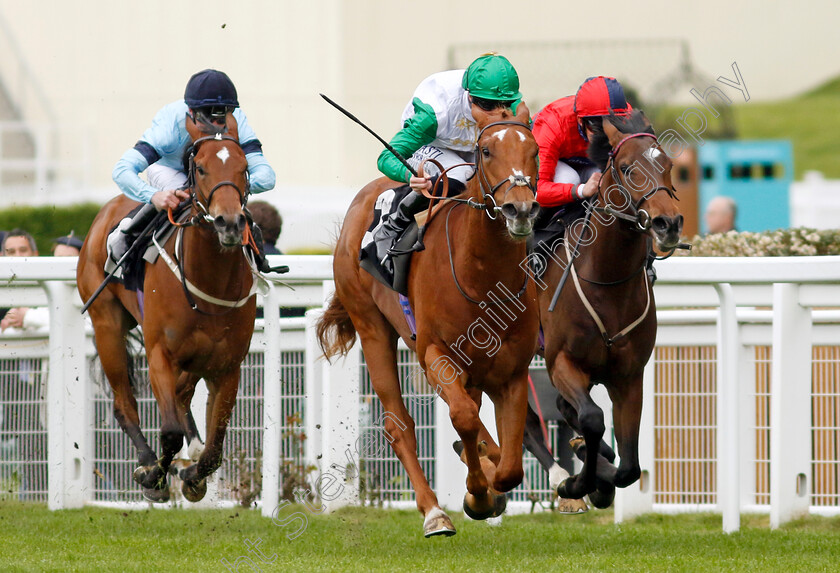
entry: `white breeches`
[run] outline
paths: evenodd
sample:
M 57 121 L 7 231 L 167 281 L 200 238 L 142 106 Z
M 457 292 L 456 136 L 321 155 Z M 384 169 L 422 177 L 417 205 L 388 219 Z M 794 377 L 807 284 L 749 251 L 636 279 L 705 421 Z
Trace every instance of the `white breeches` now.
M 422 147 L 418 150 L 407 160 L 410 165 L 416 169 L 424 159 L 433 159 L 439 162 L 445 169 L 451 166 L 473 161 L 473 152 L 458 152 L 453 150 L 435 147 L 427 145 Z M 448 176 L 465 184 L 473 175 L 475 171 L 474 167 L 470 166 L 460 166 L 447 171 Z M 425 175 L 431 177 L 439 174 L 437 167 L 428 162 L 424 167 Z

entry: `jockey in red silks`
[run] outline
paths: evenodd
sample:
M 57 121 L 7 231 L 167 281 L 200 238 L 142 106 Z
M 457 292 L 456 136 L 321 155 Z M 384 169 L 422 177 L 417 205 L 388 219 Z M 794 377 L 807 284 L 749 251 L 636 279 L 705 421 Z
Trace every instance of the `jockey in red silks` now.
M 533 133 L 540 147 L 540 164 L 537 200 L 542 208 L 558 207 L 597 194 L 601 174 L 597 167 L 586 157 L 590 138 L 595 131 L 601 131 L 601 118 L 612 113 L 619 116 L 628 115 L 633 110 L 625 98 L 623 89 L 619 82 L 611 77 L 598 76 L 588 78 L 580 87 L 575 95 L 559 99 L 545 106 L 534 118 Z

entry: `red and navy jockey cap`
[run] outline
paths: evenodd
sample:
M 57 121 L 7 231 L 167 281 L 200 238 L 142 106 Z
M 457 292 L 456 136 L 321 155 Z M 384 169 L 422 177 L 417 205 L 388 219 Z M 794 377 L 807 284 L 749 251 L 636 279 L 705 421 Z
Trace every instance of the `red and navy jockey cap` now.
M 625 115 L 629 112 L 623 89 L 619 82 L 615 78 L 602 76 L 588 78 L 580 87 L 575 95 L 574 110 L 578 117 L 604 116 L 609 115 L 611 111 L 620 116 Z

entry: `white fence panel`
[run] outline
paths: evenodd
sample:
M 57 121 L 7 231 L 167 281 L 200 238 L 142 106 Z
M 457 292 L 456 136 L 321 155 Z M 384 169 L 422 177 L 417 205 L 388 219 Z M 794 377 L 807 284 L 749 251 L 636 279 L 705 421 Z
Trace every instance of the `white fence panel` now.
M 722 513 L 725 532 L 738 529 L 741 510 L 770 510 L 774 527 L 807 510 L 825 513 L 840 509 L 840 257 L 805 257 L 793 259 L 672 259 L 659 264 L 656 292 L 660 325 L 655 356 L 648 366 L 640 448 L 643 474 L 639 483 L 618 492 L 616 520 L 648 511 L 716 510 Z M 363 499 L 370 503 L 413 506 L 413 491 L 389 448 L 381 455 L 368 443 L 381 436 L 382 409 L 372 392 L 358 345 L 346 361 L 329 366 L 319 358 L 312 330 L 318 311 L 311 311 L 306 318 L 280 318 L 279 307 L 319 307 L 332 288 L 330 257 L 272 257 L 272 264 L 289 264 L 294 272 L 284 277 L 296 290 L 275 287 L 264 302 L 266 318 L 258 320 L 251 351 L 243 367 L 240 391 L 218 477 L 218 498 L 228 503 L 256 499 L 269 516 L 295 485 L 312 485 L 312 475 L 336 474 L 328 507 Z M 48 501 L 51 508 L 76 507 L 84 503 L 140 500 L 139 489 L 130 478 L 136 455 L 113 419 L 107 384 L 96 383 L 92 342 L 86 334 L 73 284 L 75 258 L 0 258 L 0 306 L 50 305 L 51 333 L 0 336 L 0 406 L 0 479 L 18 498 Z M 445 507 L 461 507 L 464 469 L 450 448 L 454 437 L 445 407 L 429 392 L 409 351 L 400 350 L 400 371 L 407 404 L 417 424 L 419 459 Z M 526 483 L 511 493 L 510 510 L 523 511 L 548 503 L 547 477 L 528 454 L 525 459 Z M 144 429 L 156 448 L 157 410 L 147 390 L 139 398 Z M 15 409 L 29 409 L 26 428 L 9 424 Z M 25 436 L 49 443 L 33 454 Z M 49 388 L 44 396 L 30 388 L 38 385 Z M 29 375 L 30 387 L 19 384 Z

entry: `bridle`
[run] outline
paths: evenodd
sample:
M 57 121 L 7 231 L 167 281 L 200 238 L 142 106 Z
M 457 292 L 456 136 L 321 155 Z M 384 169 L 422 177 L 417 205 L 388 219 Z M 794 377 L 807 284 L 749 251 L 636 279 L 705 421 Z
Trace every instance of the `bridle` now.
M 519 121 L 509 120 L 490 123 L 479 132 L 474 150 L 475 164 L 466 164 L 475 166 L 481 195 L 481 201 L 477 202 L 472 199 L 449 198 L 457 202 L 463 203 L 477 210 L 484 210 L 491 220 L 497 220 L 496 213 L 502 210 L 496 202 L 494 195 L 506 182 L 510 184 L 505 190 L 505 195 L 515 187 L 527 187 L 536 195 L 536 181 L 532 183 L 530 177 L 523 174 L 514 174 L 493 185 L 487 177 L 483 155 L 480 148 L 480 142 L 483 134 L 488 128 L 501 125 L 512 125 L 524 128 L 531 132 L 531 127 Z M 458 280 L 455 267 L 449 230 L 449 220 L 454 208 L 447 213 L 445 229 L 451 274 L 458 290 L 463 297 L 470 302 L 479 305 L 486 304 L 469 296 L 465 291 Z M 495 300 L 490 303 L 492 305 L 504 303 L 521 298 L 526 290 L 530 274 L 526 271 L 523 285 L 517 293 L 507 297 L 503 300 Z M 493 205 L 487 205 L 488 197 Z
M 598 197 L 603 198 L 604 207 L 594 207 L 595 211 L 633 223 L 636 231 L 647 232 L 651 228 L 652 219 L 647 211 L 641 208 L 643 203 L 660 191 L 664 191 L 673 199 L 678 201 L 675 188 L 662 185 L 657 186 L 647 191 L 638 201 L 634 201 L 632 195 L 623 182 L 621 175 L 615 164 L 615 158 L 623 144 L 631 139 L 642 137 L 651 137 L 656 143 L 648 149 L 658 149 L 663 153 L 658 144 L 657 138 L 653 133 L 641 132 L 628 135 L 621 139 L 609 153 L 609 158 L 605 170 L 609 169 L 614 183 L 625 198 L 631 209 L 631 214 L 613 208 L 601 191 L 601 180 L 598 186 Z
M 221 181 L 215 184 L 211 189 L 208 196 L 205 198 L 198 188 L 196 181 L 196 170 L 195 157 L 201 144 L 210 140 L 221 141 L 231 141 L 241 148 L 238 140 L 230 136 L 219 133 L 214 135 L 202 137 L 194 141 L 189 151 L 188 184 L 190 191 L 192 201 L 198 211 L 203 214 L 199 218 L 212 223 L 213 219 L 209 213 L 209 207 L 216 191 L 221 188 L 229 186 L 234 188 L 238 193 L 240 201 L 240 206 L 244 208 L 246 206 L 249 194 L 249 185 L 246 172 L 246 186 L 244 190 L 232 181 L 228 180 Z
M 430 162 L 438 168 L 440 175 L 431 193 L 424 190 L 423 194 L 432 201 L 429 208 L 431 218 L 433 202 L 451 201 L 465 204 L 470 207 L 477 210 L 484 210 L 492 221 L 497 218 L 496 213 L 503 209 L 497 205 L 494 195 L 505 183 L 509 183 L 505 195 L 515 187 L 527 187 L 536 195 L 536 181 L 532 182 L 531 177 L 523 174 L 515 174 L 503 179 L 494 185 L 488 179 L 484 165 L 484 159 L 480 149 L 480 143 L 482 136 L 487 129 L 501 125 L 511 125 L 524 128 L 530 132 L 531 128 L 526 124 L 513 120 L 505 120 L 487 124 L 478 134 L 474 151 L 475 163 L 468 162 L 452 165 L 446 168 L 434 159 L 427 159 L 421 164 L 421 168 L 426 162 Z M 475 167 L 478 180 L 481 197 L 479 202 L 472 198 L 447 197 L 448 189 L 447 172 L 455 168 L 464 166 Z M 443 192 L 437 194 L 437 190 L 443 184 Z M 488 198 L 491 204 L 488 206 Z
M 190 200 L 197 213 L 184 223 L 175 222 L 173 212 L 169 209 L 169 221 L 179 229 L 176 236 L 175 250 L 178 259 L 174 261 L 153 236 L 152 240 L 163 260 L 180 282 L 188 302 L 192 309 L 207 316 L 221 316 L 243 306 L 256 293 L 258 285 L 258 275 L 253 255 L 247 250 L 247 239 L 243 239 L 242 247 L 246 262 L 251 269 L 254 278 L 250 291 L 243 297 L 241 291 L 238 300 L 226 300 L 211 296 L 203 292 L 186 278 L 184 263 L 184 249 L 183 232 L 185 227 L 199 225 L 203 222 L 212 224 L 214 219 L 209 212 L 209 208 L 216 191 L 223 187 L 232 187 L 238 192 L 241 208 L 246 206 L 249 194 L 249 185 L 247 171 L 245 190 L 241 189 L 235 182 L 228 180 L 219 181 L 211 189 L 207 197 L 199 190 L 197 183 L 195 157 L 200 145 L 210 140 L 234 142 L 241 149 L 239 141 L 229 135 L 218 134 L 197 138 L 189 149 L 188 158 L 188 180 L 187 187 L 190 193 Z M 210 303 L 227 309 L 218 313 L 205 311 L 199 308 L 193 295 Z M 249 228 L 246 224 L 246 235 L 250 237 Z
M 567 276 L 571 274 L 577 292 L 585 308 L 595 322 L 608 349 L 618 340 L 622 338 L 639 325 L 646 317 L 650 308 L 650 289 L 648 276 L 645 272 L 646 262 L 628 276 L 617 281 L 601 282 L 578 277 L 573 260 L 577 252 L 577 244 L 574 249 L 574 254 L 569 250 L 568 242 L 564 241 L 568 263 L 550 304 L 549 311 L 553 311 Z M 630 324 L 613 336 L 609 335 L 603 322 L 586 296 L 580 285 L 581 280 L 596 285 L 607 287 L 625 284 L 639 274 L 643 274 L 645 282 L 646 304 L 643 312 Z M 652 225 L 652 219 L 647 211 L 642 208 L 643 203 L 660 191 L 665 191 L 672 199 L 679 200 L 673 187 L 658 185 L 645 192 L 639 200 L 635 201 L 631 193 L 627 188 L 615 163 L 615 159 L 624 143 L 634 138 L 651 137 L 655 143 L 648 149 L 657 149 L 664 154 L 654 133 L 640 132 L 627 135 L 610 150 L 607 164 L 604 171 L 609 170 L 614 184 L 622 194 L 630 209 L 630 213 L 613 208 L 602 191 L 601 185 L 603 178 L 599 181 L 597 198 L 603 200 L 604 207 L 596 206 L 593 201 L 588 201 L 585 223 L 588 224 L 592 211 L 614 216 L 618 219 L 631 223 L 634 230 L 640 233 L 646 233 Z M 671 249 L 667 256 L 658 258 L 666 258 L 672 254 L 676 248 L 686 248 L 681 244 Z
M 503 125 L 512 125 L 524 128 L 530 132 L 531 127 L 519 121 L 509 120 L 490 123 L 479 132 L 474 151 L 476 173 L 479 178 L 479 189 L 481 193 L 481 203 L 467 202 L 471 207 L 478 209 L 485 209 L 489 218 L 495 221 L 497 212 L 502 210 L 495 201 L 495 193 L 506 183 L 510 184 L 505 190 L 505 195 L 515 187 L 527 187 L 536 195 L 536 180 L 532 184 L 530 176 L 522 174 L 514 174 L 492 185 L 488 179 L 484 165 L 484 157 L 481 152 L 479 143 L 483 134 L 488 128 Z M 492 203 L 491 207 L 486 206 L 488 197 Z M 485 191 L 489 188 L 489 192 Z

